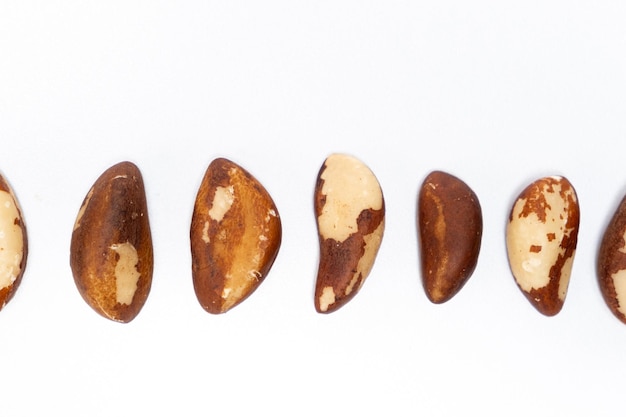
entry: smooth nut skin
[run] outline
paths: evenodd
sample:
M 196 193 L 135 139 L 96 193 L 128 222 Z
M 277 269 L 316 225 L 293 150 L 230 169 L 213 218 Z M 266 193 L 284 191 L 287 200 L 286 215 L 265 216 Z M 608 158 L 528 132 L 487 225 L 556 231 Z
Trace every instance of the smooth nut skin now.
M 564 177 L 554 176 L 542 178 L 534 182 L 521 192 L 511 211 L 506 232 L 507 248 L 510 267 L 518 286 L 530 302 L 538 311 L 547 316 L 554 316 L 562 309 L 569 284 L 577 243 L 580 215 L 578 200 L 572 184 Z
M 331 313 L 342 307 L 356 295 L 372 268 L 383 237 L 385 213 L 384 198 L 379 184 L 373 173 L 359 160 L 351 156 L 340 154 L 333 154 L 326 159 L 318 175 L 314 196 L 314 206 L 319 237 L 320 255 L 315 292 L 315 307 L 318 313 Z
M 215 314 L 224 313 L 242 302 L 256 290 L 269 272 L 278 254 L 282 237 L 282 227 L 278 211 L 271 197 L 264 187 L 248 172 L 238 165 L 224 158 L 220 158 L 213 161 L 207 169 L 196 197 L 190 232 L 193 284 L 198 301 L 207 312 Z
M 424 289 L 429 300 L 434 303 L 444 303 L 453 297 L 465 284 L 473 273 L 477 264 L 481 243 L 483 225 L 481 208 L 476 194 L 460 179 L 445 172 L 435 171 L 427 176 L 420 189 L 418 200 L 418 225 L 420 241 L 421 269 Z
M 113 321 L 128 323 L 136 317 L 146 302 L 151 286 L 153 270 L 153 250 L 144 185 L 140 170 L 130 162 L 123 162 L 109 168 L 98 178 L 84 200 L 77 217 L 72 235 L 70 253 L 70 263 L 76 285 L 82 297 L 99 314 Z
M 0 311 L 12 299 L 20 284 L 25 270 L 28 252 L 28 244 L 26 227 L 24 223 L 21 210 L 17 200 L 10 186 L 3 176 L 0 173 Z
M 601 242 L 597 260 L 597 274 L 599 286 L 603 297 L 607 305 L 613 314 L 621 321 L 626 324 L 626 195 L 622 200 L 612 218 L 605 231 Z

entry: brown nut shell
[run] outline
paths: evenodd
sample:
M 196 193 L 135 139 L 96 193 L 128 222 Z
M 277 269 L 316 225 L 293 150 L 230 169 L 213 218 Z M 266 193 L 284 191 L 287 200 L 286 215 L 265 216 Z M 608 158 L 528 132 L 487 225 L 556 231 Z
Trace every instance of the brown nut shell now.
M 626 195 L 619 205 L 605 231 L 601 242 L 597 260 L 597 274 L 599 286 L 603 297 L 611 312 L 621 321 L 626 324 Z
M 278 211 L 270 195 L 257 179 L 240 166 L 224 158 L 218 158 L 211 163 L 207 169 L 199 189 L 195 202 L 190 233 L 193 284 L 198 301 L 207 312 L 215 314 L 224 313 L 242 302 L 256 290 L 269 272 L 278 254 L 282 237 L 282 227 Z
M 553 176 L 536 180 L 520 193 L 512 208 L 506 230 L 506 238 L 508 257 L 511 270 L 518 286 L 529 301 L 538 311 L 547 316 L 554 316 L 562 309 L 568 288 L 576 249 L 580 217 L 579 205 L 576 193 L 572 185 L 565 177 Z
M 314 198 L 314 206 L 319 237 L 320 255 L 315 292 L 315 307 L 318 313 L 330 313 L 342 307 L 355 296 L 371 271 L 382 240 L 384 230 L 385 208 L 382 190 L 374 174 L 359 160 L 349 155 L 333 154 L 326 159 L 318 175 Z
M 444 303 L 453 297 L 465 284 L 473 273 L 477 264 L 481 242 L 483 225 L 481 208 L 477 196 L 469 186 L 455 176 L 439 171 L 434 171 L 427 176 L 420 189 L 418 200 L 418 224 L 420 243 L 421 270 L 424 289 L 429 300 L 434 303 Z
M 26 228 L 20 207 L 12 189 L 4 177 L 0 173 L 0 311 L 12 299 L 20 284 L 25 270 L 28 252 L 28 244 Z
M 81 295 L 90 307 L 101 315 L 116 322 L 129 322 L 135 318 L 146 302 L 151 286 L 153 270 L 153 247 L 148 215 L 146 196 L 142 176 L 137 166 L 130 162 L 122 162 L 111 167 L 98 178 L 84 200 L 78 214 L 72 235 L 70 253 L 70 263 L 76 285 Z

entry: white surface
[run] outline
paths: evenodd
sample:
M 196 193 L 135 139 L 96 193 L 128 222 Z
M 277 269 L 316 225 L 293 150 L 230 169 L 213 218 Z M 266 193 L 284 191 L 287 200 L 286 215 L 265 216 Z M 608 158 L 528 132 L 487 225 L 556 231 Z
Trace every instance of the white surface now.
M 27 270 L 17 295 L 0 314 L 2 416 L 51 415 L 360 415 L 569 415 L 613 415 L 623 409 L 626 327 L 612 316 L 599 294 L 594 268 L 597 246 L 605 226 L 626 189 L 625 149 L 626 123 L 626 3 L 619 1 L 453 1 L 331 1 L 165 2 L 4 1 L 0 5 L 0 169 L 15 189 L 27 222 L 31 247 Z M 285 239 L 267 281 L 246 302 L 223 316 L 212 316 L 201 310 L 192 289 L 188 232 L 195 193 L 208 163 L 222 155 L 249 169 L 273 195 L 282 218 Z M 73 222 L 86 192 L 102 171 L 120 160 L 132 160 L 142 169 L 147 189 L 155 249 L 155 270 L 151 295 L 139 316 L 127 326 L 98 317 L 80 298 L 69 269 L 69 244 Z M 313 290 L 318 254 L 312 196 L 317 173 L 326 155 L 346 151 L 367 163 L 381 181 L 387 204 L 387 228 L 374 270 L 356 298 L 340 311 L 324 317 L 313 310 Z M 576 187 L 581 204 L 580 244 L 564 309 L 554 318 L 543 317 L 532 308 L 515 285 L 506 260 L 504 224 L 514 198 L 532 179 L 551 174 L 565 175 Z M 484 218 L 484 236 L 478 267 L 468 284 L 446 305 L 432 305 L 425 297 L 419 277 L 415 220 L 417 190 L 424 177 L 433 169 L 447 170 L 465 180 L 480 197 Z

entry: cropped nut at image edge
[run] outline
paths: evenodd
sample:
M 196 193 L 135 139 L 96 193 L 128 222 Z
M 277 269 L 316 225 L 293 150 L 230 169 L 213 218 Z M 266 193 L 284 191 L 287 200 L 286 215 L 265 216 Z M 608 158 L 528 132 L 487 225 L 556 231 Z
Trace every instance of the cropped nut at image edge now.
M 626 325 L 626 195 L 620 203 L 612 217 L 603 235 L 597 257 L 597 275 L 599 287 L 605 302 L 615 317 Z
M 15 294 L 21 282 L 25 270 L 28 252 L 28 243 L 26 227 L 23 218 L 21 209 L 13 191 L 4 177 L 0 173 L 0 310 L 2 310 Z
M 137 166 L 130 162 L 121 162 L 106 170 L 96 181 L 83 201 L 76 219 L 71 239 L 70 264 L 76 285 L 83 299 L 99 314 L 113 321 L 127 323 L 136 317 L 145 304 L 151 287 L 153 270 L 153 250 L 145 190 L 142 176 Z

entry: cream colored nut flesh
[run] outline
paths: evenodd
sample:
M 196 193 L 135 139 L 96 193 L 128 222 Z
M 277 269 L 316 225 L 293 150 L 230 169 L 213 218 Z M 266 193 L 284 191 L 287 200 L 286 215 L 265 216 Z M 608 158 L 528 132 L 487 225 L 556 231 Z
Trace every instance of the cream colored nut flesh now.
M 557 314 L 562 308 L 569 284 L 576 248 L 580 214 L 577 197 L 574 189 L 567 179 L 556 176 L 542 178 L 532 183 L 520 194 L 512 208 L 506 232 L 507 252 L 512 273 L 519 287 L 531 303 L 542 313 L 549 316 Z
M 110 249 L 117 253 L 118 258 L 115 264 L 114 272 L 116 287 L 116 300 L 118 304 L 130 305 L 137 290 L 137 284 L 141 274 L 137 269 L 139 258 L 137 251 L 133 245 L 129 242 L 111 245 Z
M 325 196 L 326 201 L 318 218 L 319 232 L 322 239 L 333 239 L 338 242 L 343 242 L 351 235 L 358 231 L 357 219 L 363 210 L 381 210 L 383 206 L 383 196 L 377 179 L 367 166 L 355 158 L 347 155 L 335 154 L 326 159 L 325 168 L 320 177 L 323 182 L 321 193 Z
M 626 316 L 626 269 L 622 269 L 611 276 L 615 290 L 615 298 L 617 302 L 617 309 L 621 314 Z
M 327 158 L 318 176 L 315 194 L 315 206 L 320 248 L 320 259 L 316 283 L 315 304 L 316 310 L 321 313 L 329 313 L 343 306 L 358 292 L 373 266 L 384 234 L 384 198 L 378 181 L 370 169 L 360 161 L 352 156 L 341 154 L 333 154 Z
M 8 192 L 0 191 L 0 289 L 6 288 L 14 283 L 21 270 L 21 263 L 23 255 L 23 239 L 22 230 L 19 220 L 21 216 L 12 196 Z
M 20 208 L 12 190 L 4 178 L 0 174 L 0 311 L 5 305 L 12 298 L 19 285 L 24 272 L 27 255 L 27 241 L 26 232 Z

